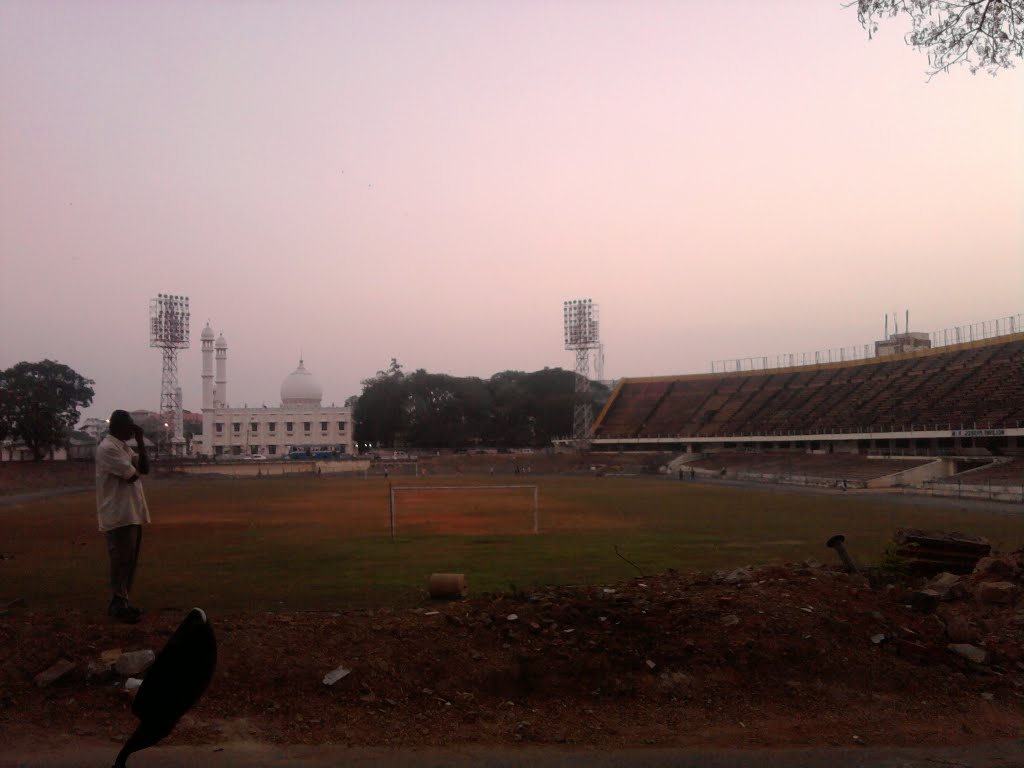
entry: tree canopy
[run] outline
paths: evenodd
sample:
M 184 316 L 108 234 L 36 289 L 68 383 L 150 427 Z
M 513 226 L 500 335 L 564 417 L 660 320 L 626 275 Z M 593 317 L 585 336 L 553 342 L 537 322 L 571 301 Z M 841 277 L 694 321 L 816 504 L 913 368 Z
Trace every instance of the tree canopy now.
M 35 363 L 23 362 L 0 372 L 0 440 L 9 437 L 22 440 L 31 452 L 35 461 L 40 461 L 49 449 L 63 446 L 79 419 L 80 409 L 91 404 L 94 396 L 93 381 L 85 378 L 66 365 L 50 360 Z
M 362 382 L 364 389 L 355 404 L 354 416 L 356 441 L 382 447 L 455 448 L 482 445 L 501 447 L 548 445 L 553 438 L 570 434 L 572 430 L 575 373 L 561 369 L 545 369 L 531 373 L 504 371 L 486 380 L 475 377 L 458 377 L 419 370 L 407 375 L 393 359 L 389 368 Z M 594 405 L 600 405 L 609 395 L 607 387 L 591 381 L 590 396 Z
M 927 54 L 932 74 L 948 70 L 952 66 L 963 63 L 973 72 L 982 69 L 992 74 L 1015 65 L 1013 59 L 1024 57 L 1024 0 L 857 0 L 858 18 L 871 37 L 877 30 L 879 20 L 905 15 L 911 19 L 912 28 L 906 37 L 908 43 Z

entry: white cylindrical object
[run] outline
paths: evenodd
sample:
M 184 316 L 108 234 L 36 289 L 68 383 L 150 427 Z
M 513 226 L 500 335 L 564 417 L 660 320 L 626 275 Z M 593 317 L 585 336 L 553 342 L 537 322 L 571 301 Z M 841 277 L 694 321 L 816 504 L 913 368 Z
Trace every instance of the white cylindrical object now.
M 202 340 L 202 408 L 205 410 L 214 408 L 214 399 L 213 395 L 214 387 L 213 379 L 214 375 L 214 342 L 212 338 L 207 338 L 213 334 L 206 334 L 204 328 L 204 337 Z
M 228 406 L 226 365 L 227 353 L 227 343 L 222 334 L 218 339 L 216 345 L 216 377 L 215 400 L 215 407 L 223 408 Z

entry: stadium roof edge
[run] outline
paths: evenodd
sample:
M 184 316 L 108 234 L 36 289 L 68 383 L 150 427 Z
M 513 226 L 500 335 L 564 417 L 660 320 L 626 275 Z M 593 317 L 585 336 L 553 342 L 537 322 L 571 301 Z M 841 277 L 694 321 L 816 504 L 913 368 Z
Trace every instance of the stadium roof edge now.
M 984 339 L 871 358 L 796 366 L 742 371 L 666 375 L 645 377 L 625 377 L 620 379 L 608 401 L 595 423 L 599 423 L 607 408 L 619 393 L 624 384 L 633 384 L 671 382 L 684 380 L 689 381 L 763 376 L 782 373 L 804 372 L 835 369 L 866 365 L 874 365 L 938 355 L 971 349 L 1010 343 L 1024 341 L 1024 331 Z

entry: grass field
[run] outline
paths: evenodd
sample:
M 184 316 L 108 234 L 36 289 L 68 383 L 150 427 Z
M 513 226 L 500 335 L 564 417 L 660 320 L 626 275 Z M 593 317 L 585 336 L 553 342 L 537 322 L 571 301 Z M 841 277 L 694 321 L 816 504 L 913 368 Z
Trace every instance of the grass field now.
M 613 582 L 636 575 L 636 570 L 615 554 L 614 546 L 648 573 L 673 568 L 685 571 L 812 558 L 831 563 L 834 555 L 822 545 L 832 533 L 845 533 L 852 553 L 866 563 L 878 562 L 896 526 L 957 530 L 987 536 L 1001 550 L 1024 544 L 1024 516 L 1008 505 L 1004 512 L 971 512 L 926 500 L 835 494 L 826 495 L 681 483 L 659 478 L 606 478 L 537 475 L 522 481 L 540 485 L 540 534 L 532 535 L 532 492 L 481 494 L 411 494 L 400 500 L 397 541 L 389 539 L 388 484 L 382 479 L 293 477 L 258 480 L 192 479 L 151 484 L 146 490 L 154 523 L 146 528 L 133 600 L 152 610 L 200 605 L 219 611 L 319 610 L 416 604 L 424 599 L 427 576 L 436 571 L 464 572 L 474 593 L 540 585 Z M 35 611 L 102 607 L 106 599 L 106 556 L 102 537 L 96 530 L 93 494 L 86 493 L 0 508 L 0 600 L 23 596 Z M 491 477 L 430 478 L 433 484 L 491 484 Z

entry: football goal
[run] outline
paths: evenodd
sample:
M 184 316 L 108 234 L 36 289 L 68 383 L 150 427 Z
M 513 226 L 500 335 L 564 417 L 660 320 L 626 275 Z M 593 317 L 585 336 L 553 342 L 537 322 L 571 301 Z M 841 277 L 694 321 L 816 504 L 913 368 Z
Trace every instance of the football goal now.
M 486 533 L 539 532 L 539 485 L 523 485 L 389 486 L 389 505 L 391 538 L 395 539 L 397 527 L 427 529 L 437 533 Z

